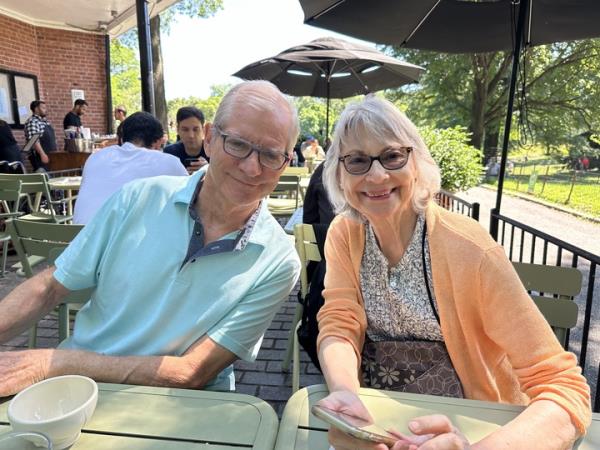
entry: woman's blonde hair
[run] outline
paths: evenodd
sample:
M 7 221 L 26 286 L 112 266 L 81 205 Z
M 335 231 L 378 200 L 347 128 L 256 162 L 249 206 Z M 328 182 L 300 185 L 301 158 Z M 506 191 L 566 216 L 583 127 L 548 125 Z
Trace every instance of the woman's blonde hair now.
M 373 141 L 386 145 L 393 141 L 401 145 L 413 148 L 411 154 L 414 159 L 417 174 L 412 199 L 412 205 L 416 213 L 422 212 L 440 188 L 440 172 L 428 149 L 414 124 L 396 107 L 390 102 L 384 99 L 369 95 L 363 101 L 351 104 L 344 109 L 335 128 L 332 144 L 327 153 L 323 175 L 324 183 L 335 212 L 361 220 L 361 214 L 349 205 L 340 184 L 340 170 L 345 170 L 341 165 L 339 158 L 350 143 Z

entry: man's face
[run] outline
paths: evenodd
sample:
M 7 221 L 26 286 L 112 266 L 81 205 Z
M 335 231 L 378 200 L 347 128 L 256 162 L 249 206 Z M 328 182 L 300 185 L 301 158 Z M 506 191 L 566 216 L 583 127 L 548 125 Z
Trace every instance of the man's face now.
M 41 117 L 45 117 L 47 114 L 47 109 L 46 104 L 42 103 L 43 104 L 38 105 L 35 110 L 34 113 L 39 116 Z
M 278 170 L 269 169 L 259 163 L 258 155 L 254 150 L 246 159 L 238 159 L 226 153 L 223 148 L 223 137 L 213 128 L 208 130 L 205 149 L 211 160 L 207 176 L 210 176 L 223 198 L 237 206 L 251 206 L 272 192 L 287 164 Z M 243 101 L 237 101 L 233 108 L 227 124 L 223 125 L 221 131 L 232 136 L 245 140 L 260 148 L 275 150 L 288 155 L 286 148 L 290 132 L 290 115 L 284 105 L 278 105 L 276 109 L 270 109 L 258 112 L 246 106 Z
M 195 117 L 190 117 L 178 123 L 177 128 L 177 133 L 187 150 L 195 150 L 201 149 L 204 138 L 204 128 L 200 120 Z
M 87 107 L 87 105 L 80 105 L 75 108 L 75 112 L 78 116 L 82 116 L 86 113 Z
M 122 110 L 118 109 L 115 109 L 114 112 L 114 116 L 115 120 L 123 121 L 125 118 L 125 114 Z

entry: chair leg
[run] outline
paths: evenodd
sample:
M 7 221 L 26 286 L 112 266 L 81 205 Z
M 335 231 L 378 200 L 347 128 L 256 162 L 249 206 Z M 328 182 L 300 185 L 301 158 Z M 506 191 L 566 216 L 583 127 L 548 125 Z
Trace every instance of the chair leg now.
M 31 350 L 32 349 L 36 348 L 37 334 L 37 325 L 35 325 L 29 329 L 29 339 L 28 346 Z
M 292 384 L 292 394 L 299 390 L 300 366 L 300 353 L 298 337 L 298 331 L 301 324 L 299 321 L 294 329 L 293 350 L 293 361 Z
M 59 343 L 63 341 L 69 337 L 69 324 L 70 326 L 69 319 L 69 305 L 66 303 L 62 303 L 58 308 L 58 323 L 59 339 Z
M 7 257 L 8 247 L 8 242 L 6 239 L 3 243 L 2 253 L 3 251 L 2 260 L 2 267 L 1 276 L 3 277 L 5 276 L 6 268 Z
M 282 362 L 282 371 L 287 372 L 289 371 L 289 367 L 292 356 L 294 337 L 298 335 L 296 333 L 296 328 L 299 323 L 303 313 L 303 307 L 301 303 L 297 303 L 295 312 L 294 316 L 289 333 L 285 356 Z

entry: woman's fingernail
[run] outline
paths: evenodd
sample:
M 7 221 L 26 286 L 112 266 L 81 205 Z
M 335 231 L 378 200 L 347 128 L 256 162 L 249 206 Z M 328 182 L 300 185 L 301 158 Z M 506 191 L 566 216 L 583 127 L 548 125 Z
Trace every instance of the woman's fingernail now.
M 415 433 L 418 433 L 420 430 L 420 426 L 418 422 L 416 421 L 410 421 L 408 425 L 411 431 Z

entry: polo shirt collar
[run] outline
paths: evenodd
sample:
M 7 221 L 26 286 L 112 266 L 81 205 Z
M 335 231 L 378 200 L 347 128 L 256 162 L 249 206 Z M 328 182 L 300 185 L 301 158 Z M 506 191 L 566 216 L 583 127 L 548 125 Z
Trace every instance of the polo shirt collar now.
M 258 244 L 265 247 L 272 238 L 272 230 L 268 227 L 261 226 L 270 220 L 274 220 L 268 210 L 267 202 L 263 199 L 260 203 L 259 208 L 259 212 L 256 217 L 256 221 L 252 229 L 252 231 L 248 239 L 248 243 Z M 209 165 L 205 165 L 193 174 L 189 176 L 186 183 L 179 189 L 175 193 L 173 197 L 173 202 L 176 203 L 184 204 L 186 208 L 186 212 L 192 200 L 198 184 L 208 170 Z

